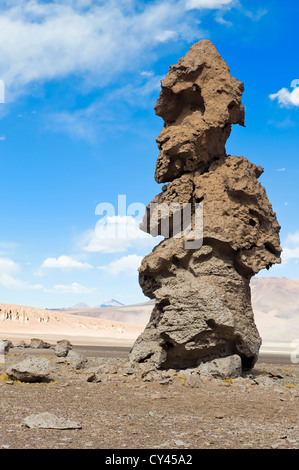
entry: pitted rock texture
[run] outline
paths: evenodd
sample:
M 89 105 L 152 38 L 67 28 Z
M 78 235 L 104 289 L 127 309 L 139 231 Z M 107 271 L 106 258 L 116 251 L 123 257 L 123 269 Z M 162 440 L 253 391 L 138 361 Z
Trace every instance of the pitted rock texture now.
M 130 362 L 150 362 L 157 368 L 185 369 L 206 364 L 206 370 L 213 370 L 213 361 L 223 358 L 240 358 L 240 362 L 233 360 L 229 362 L 235 369 L 232 374 L 239 375 L 242 370 L 252 368 L 258 357 L 261 340 L 255 324 L 251 303 L 250 279 L 261 270 L 280 262 L 281 249 L 279 235 L 280 227 L 265 190 L 258 180 L 263 172 L 262 168 L 250 162 L 245 157 L 227 156 L 225 150 L 225 143 L 230 131 L 231 124 L 244 124 L 244 109 L 241 103 L 243 84 L 230 75 L 229 69 L 210 41 L 201 41 L 191 47 L 185 57 L 172 67 L 162 83 L 162 90 L 155 107 L 156 111 L 165 120 L 165 127 L 158 139 L 161 150 L 156 167 L 156 181 L 169 182 L 148 206 L 140 227 L 145 231 L 155 235 L 161 234 L 166 237 L 152 252 L 144 258 L 139 269 L 139 281 L 145 295 L 156 301 L 148 326 L 136 341 L 130 354 Z M 195 204 L 201 204 L 203 209 L 202 245 L 191 250 L 186 244 L 187 237 L 180 220 L 175 218 L 175 213 L 188 205 L 191 209 L 191 226 L 195 224 Z M 161 134 L 168 136 L 161 144 Z
M 262 174 L 263 169 L 253 164 L 243 157 L 227 156 L 226 158 L 213 162 L 209 167 L 209 171 L 202 174 L 198 171 L 184 175 L 165 186 L 163 191 L 153 199 L 149 205 L 140 228 L 149 233 L 154 229 L 150 215 L 150 207 L 154 204 L 177 204 L 179 208 L 184 204 L 194 205 L 198 202 L 203 203 L 203 231 L 204 243 L 208 245 L 222 244 L 222 250 L 230 251 L 234 262 L 235 269 L 246 276 L 256 274 L 262 269 L 269 268 L 272 264 L 280 262 L 280 256 L 281 252 L 279 235 L 280 227 L 267 197 L 265 189 L 258 181 L 258 177 Z M 160 234 L 160 226 L 163 215 L 159 211 L 157 215 L 158 226 L 156 234 Z M 169 226 L 171 231 L 173 225 L 170 221 Z M 172 237 L 173 232 L 169 232 Z
M 244 125 L 244 108 L 241 102 L 244 84 L 231 76 L 229 68 L 210 41 L 204 40 L 193 45 L 185 56 L 175 65 L 170 67 L 168 74 L 161 83 L 162 90 L 156 104 L 155 113 L 163 118 L 165 126 L 158 137 L 157 142 L 160 152 L 157 162 L 155 177 L 158 183 L 167 182 L 196 169 L 204 169 L 216 157 L 225 157 L 225 144 L 230 134 L 232 124 Z
M 235 354 L 241 357 L 244 368 L 251 368 L 256 361 L 261 341 L 254 322 L 249 286 L 250 278 L 246 278 L 236 271 L 231 252 L 221 245 L 204 245 L 200 250 L 185 250 L 183 239 L 170 238 L 159 245 L 143 260 L 140 270 L 140 283 L 145 294 L 157 300 L 148 325 L 136 341 L 130 356 L 131 360 L 141 362 L 146 360 L 153 361 L 157 367 L 168 368 L 188 368 L 210 360 Z

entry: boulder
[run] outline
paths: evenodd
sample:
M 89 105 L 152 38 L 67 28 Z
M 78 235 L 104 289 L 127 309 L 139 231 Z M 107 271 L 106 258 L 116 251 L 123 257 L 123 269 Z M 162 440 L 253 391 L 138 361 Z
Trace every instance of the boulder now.
M 4 355 L 9 353 L 10 348 L 14 347 L 13 346 L 12 342 L 9 340 L 0 340 L 0 355 Z
M 72 350 L 70 350 L 67 355 L 66 358 L 66 359 L 70 366 L 71 366 L 77 369 L 81 369 L 85 367 L 88 361 L 88 360 L 85 356 L 78 353 Z
M 72 349 L 72 344 L 67 340 L 59 340 L 61 341 L 57 341 L 57 343 L 54 349 L 54 351 L 57 357 L 63 357 L 67 356 L 68 352 Z
M 50 369 L 50 362 L 47 358 L 33 357 L 28 357 L 16 364 L 15 364 L 8 368 L 6 372 L 9 378 L 13 380 L 18 380 L 22 382 L 43 382 L 49 379 Z
M 37 338 L 32 338 L 30 342 L 29 347 L 35 349 L 47 349 L 51 347 L 51 344 L 41 339 Z
M 223 379 L 230 378 L 232 379 L 241 376 L 242 372 L 242 364 L 240 356 L 235 354 L 230 356 L 215 359 L 211 361 L 206 362 L 199 365 L 198 370 L 201 376 L 211 376 L 215 378 Z

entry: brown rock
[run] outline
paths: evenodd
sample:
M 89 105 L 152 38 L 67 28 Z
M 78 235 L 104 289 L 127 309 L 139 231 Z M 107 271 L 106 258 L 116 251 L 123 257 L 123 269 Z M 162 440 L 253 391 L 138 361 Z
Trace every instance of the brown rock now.
M 252 368 L 257 359 L 261 342 L 254 320 L 251 302 L 250 279 L 263 268 L 269 269 L 274 263 L 280 263 L 279 225 L 265 191 L 258 179 L 264 170 L 243 157 L 227 156 L 224 146 L 232 124 L 244 124 L 244 109 L 241 103 L 243 85 L 230 75 L 229 69 L 210 41 L 200 41 L 191 48 L 184 58 L 171 68 L 167 76 L 162 82 L 162 90 L 156 105 L 156 113 L 164 118 L 165 127 L 158 139 L 161 151 L 157 162 L 156 177 L 157 182 L 170 181 L 147 207 L 141 228 L 155 236 L 161 234 L 166 238 L 143 260 L 139 270 L 139 281 L 145 295 L 156 301 L 149 323 L 134 345 L 130 354 L 130 362 L 147 362 L 158 368 L 184 369 L 210 363 L 213 367 L 219 358 L 234 358 L 231 376 L 239 375 L 243 368 Z M 199 247 L 190 246 L 185 243 L 190 239 L 182 216 L 187 205 L 190 210 L 190 228 L 196 228 L 196 206 L 201 205 L 203 212 L 203 231 L 194 235 L 200 239 Z M 242 369 L 235 359 L 237 355 L 241 360 Z
M 264 171 L 243 157 L 229 156 L 211 164 L 208 171 L 203 174 L 198 171 L 184 175 L 165 186 L 163 192 L 158 195 L 149 205 L 141 227 L 145 231 L 151 233 L 150 207 L 154 204 L 177 204 L 182 205 L 188 203 L 193 206 L 196 202 L 201 201 L 203 205 L 203 237 L 205 244 L 213 246 L 215 243 L 220 244 L 232 253 L 239 271 L 251 275 L 258 273 L 261 269 L 268 268 L 275 263 L 279 263 L 281 252 L 279 234 L 280 227 L 267 197 L 266 192 L 257 179 Z M 160 227 L 163 214 L 158 214 L 158 223 Z M 160 234 L 161 228 L 157 228 L 157 234 Z M 175 235 L 171 231 L 170 236 Z
M 231 76 L 230 70 L 213 45 L 210 40 L 203 40 L 193 45 L 185 56 L 175 65 L 170 67 L 168 74 L 161 83 L 162 90 L 155 106 L 156 114 L 164 119 L 165 126 L 158 137 L 157 142 L 160 152 L 157 163 L 155 177 L 158 183 L 170 181 L 185 173 L 198 169 L 202 170 L 216 157 L 225 157 L 225 144 L 231 132 L 231 124 L 237 124 L 244 125 L 244 109 L 241 100 L 244 89 L 243 83 Z

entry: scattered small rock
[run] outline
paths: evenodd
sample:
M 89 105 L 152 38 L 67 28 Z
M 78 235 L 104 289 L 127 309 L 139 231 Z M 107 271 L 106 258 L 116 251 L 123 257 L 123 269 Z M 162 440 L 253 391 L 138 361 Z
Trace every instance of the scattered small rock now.
M 15 342 L 13 344 L 14 349 L 15 348 L 27 348 L 30 346 L 23 340 Z
M 31 428 L 57 429 L 63 430 L 70 429 L 80 429 L 83 427 L 77 423 L 55 415 L 48 412 L 42 412 L 44 413 L 34 414 L 27 416 L 24 420 L 25 426 Z
M 168 378 L 168 379 L 161 380 L 159 383 L 162 385 L 165 385 L 170 384 L 174 381 L 173 380 L 172 378 Z
M 142 380 L 145 382 L 152 382 L 156 380 L 161 380 L 162 378 L 161 373 L 158 371 L 152 371 L 154 370 L 147 372 L 143 374 Z
M 198 373 L 186 373 L 185 385 L 192 388 L 197 388 L 201 386 L 202 385 L 202 381 Z
M 182 447 L 188 447 L 188 444 L 187 444 L 181 440 L 179 439 L 173 439 L 173 443 L 177 446 Z
M 87 382 L 90 382 L 99 383 L 103 380 L 99 377 L 99 375 L 94 372 L 90 374 L 89 374 L 87 378 Z

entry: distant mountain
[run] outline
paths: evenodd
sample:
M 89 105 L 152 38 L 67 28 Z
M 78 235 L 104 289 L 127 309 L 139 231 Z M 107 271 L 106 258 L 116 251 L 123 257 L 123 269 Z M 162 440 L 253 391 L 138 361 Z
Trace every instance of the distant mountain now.
M 292 279 L 281 277 L 256 277 L 251 280 L 252 302 L 254 311 L 262 312 L 271 315 L 287 320 L 295 317 L 299 317 L 299 279 Z M 299 338 L 299 330 L 297 334 Z
M 125 305 L 123 304 L 118 301 L 114 299 L 111 299 L 95 307 L 99 308 L 112 307 L 117 307 Z
M 69 308 L 74 309 L 79 309 L 90 308 L 88 307 L 90 306 L 85 303 L 77 303 L 77 304 Z
M 119 302 L 112 299 L 111 301 L 105 302 L 104 306 L 98 306 L 86 308 L 67 309 L 67 313 L 78 316 L 84 316 L 104 319 L 113 321 L 117 321 L 139 325 L 146 325 L 150 317 L 155 301 L 153 300 L 148 301 L 137 304 L 129 305 L 123 305 Z M 106 304 L 111 304 L 112 301 L 117 303 L 113 306 L 109 306 Z
M 130 324 L 129 322 L 119 322 L 114 319 L 109 320 L 98 318 L 90 318 L 76 314 L 71 314 L 68 312 L 79 312 L 80 309 L 57 311 L 48 310 L 26 306 L 0 303 L 0 319 L 1 327 L 0 338 L 13 340 L 37 338 L 49 340 L 50 342 L 62 339 L 68 339 L 74 344 L 82 344 L 82 340 L 87 344 L 112 344 L 131 347 L 134 341 L 144 328 L 143 325 Z M 82 309 L 86 312 L 88 309 Z
M 251 282 L 252 302 L 256 323 L 261 337 L 266 341 L 290 341 L 295 339 L 299 339 L 299 279 L 292 279 L 281 277 L 254 277 Z

